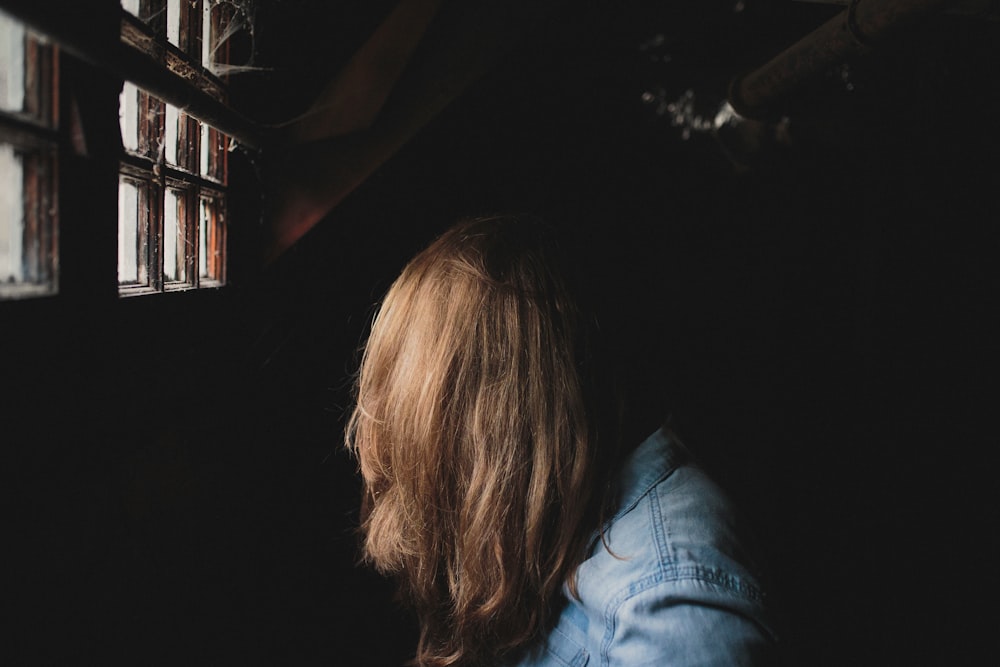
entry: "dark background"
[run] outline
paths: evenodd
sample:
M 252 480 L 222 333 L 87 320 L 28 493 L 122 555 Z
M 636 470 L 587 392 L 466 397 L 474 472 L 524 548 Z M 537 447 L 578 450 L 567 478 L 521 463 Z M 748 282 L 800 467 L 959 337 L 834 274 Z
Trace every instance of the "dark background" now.
M 113 239 L 115 160 L 86 179 L 64 184 L 63 275 L 81 276 L 52 299 L 0 304 L 4 422 L 0 427 L 10 520 L 5 522 L 9 664 L 400 664 L 412 648 L 413 625 L 391 602 L 391 586 L 355 563 L 358 479 L 340 441 L 358 349 L 378 299 L 408 258 L 460 215 L 525 210 L 554 220 L 583 247 L 629 361 L 669 394 L 677 430 L 744 510 L 762 543 L 794 665 L 969 665 L 988 642 L 997 614 L 976 604 L 995 596 L 998 515 L 992 472 L 996 329 L 997 132 L 996 20 L 950 14 L 915 28 L 863 59 L 830 69 L 787 101 L 791 146 L 766 146 L 738 169 L 709 135 L 687 138 L 640 95 L 660 87 L 669 102 L 692 89 L 696 107 L 711 116 L 733 74 L 755 67 L 840 10 L 835 6 L 792 2 L 662 3 L 632 1 L 564 3 L 525 33 L 490 71 L 275 263 L 258 269 L 253 260 L 267 235 L 259 216 L 271 166 L 269 155 L 233 154 L 232 283 L 222 290 L 117 300 L 103 242 Z M 235 101 L 265 123 L 295 116 L 378 22 L 391 3 L 275 2 L 256 4 L 254 36 L 243 45 L 259 70 L 234 79 Z M 79 93 L 117 103 L 115 83 L 65 59 Z M 639 48 L 660 33 L 661 47 Z

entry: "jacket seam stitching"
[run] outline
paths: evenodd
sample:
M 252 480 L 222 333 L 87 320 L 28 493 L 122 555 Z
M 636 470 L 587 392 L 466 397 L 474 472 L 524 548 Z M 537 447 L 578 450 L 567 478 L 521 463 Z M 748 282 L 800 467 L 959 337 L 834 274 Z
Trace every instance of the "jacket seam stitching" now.
M 629 600 L 659 585 L 687 581 L 696 581 L 720 587 L 729 593 L 751 601 L 762 602 L 764 597 L 758 588 L 743 581 L 739 578 L 716 569 L 710 569 L 697 565 L 679 566 L 666 566 L 661 562 L 657 571 L 631 584 L 620 591 L 607 606 L 605 615 L 606 629 L 600 652 L 601 665 L 610 665 L 610 650 L 617 627 L 618 615 L 621 607 Z

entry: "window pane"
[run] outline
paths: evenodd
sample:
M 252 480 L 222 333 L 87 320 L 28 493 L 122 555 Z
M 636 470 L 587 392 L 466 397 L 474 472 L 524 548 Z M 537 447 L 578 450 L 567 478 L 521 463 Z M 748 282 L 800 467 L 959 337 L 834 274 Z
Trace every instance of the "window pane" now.
M 187 191 L 172 188 L 167 191 L 167 196 L 163 208 L 163 282 L 184 282 L 188 280 L 187 264 L 189 259 L 193 259 L 194 248 L 188 242 L 188 227 L 194 223 L 189 222 L 187 212 Z
M 204 68 L 211 69 L 214 58 L 215 43 L 214 40 L 217 36 L 214 33 L 212 22 L 212 11 L 213 7 L 216 3 L 212 0 L 204 0 L 202 8 L 202 46 L 201 61 Z
M 229 140 L 228 136 L 214 128 L 201 124 L 200 156 L 200 172 L 203 176 L 221 183 L 226 183 L 226 162 Z
M 0 109 L 10 111 L 20 111 L 24 110 L 25 94 L 25 30 L 20 24 L 0 12 Z
M 122 0 L 121 4 L 124 9 L 136 17 L 140 17 L 140 0 Z
M 235 4 L 218 2 L 220 0 L 204 0 L 202 7 L 201 40 L 201 63 L 208 70 L 218 75 L 222 75 L 227 71 L 229 62 L 229 41 L 240 28 L 241 24 L 234 20 L 235 10 Z
M 181 47 L 181 43 L 180 39 L 182 20 L 181 14 L 182 0 L 167 0 L 167 35 L 168 41 L 176 46 Z
M 139 90 L 133 83 L 125 82 L 120 98 L 120 124 L 123 144 L 126 150 L 137 151 L 139 147 Z
M 0 144 L 0 281 L 7 283 L 21 282 L 23 278 L 23 228 L 24 224 L 23 177 L 23 165 L 21 156 L 10 145 Z
M 165 159 L 169 164 L 178 165 L 178 148 L 179 126 L 182 116 L 176 107 L 166 102 L 165 107 L 166 112 L 165 123 Z
M 170 122 L 171 111 L 163 101 L 151 95 L 127 80 L 123 85 L 120 101 L 120 127 L 124 149 L 157 160 L 166 138 L 165 134 L 171 132 L 177 137 L 179 122 Z M 174 106 L 173 114 L 182 120 L 186 117 Z M 176 152 L 178 142 L 175 139 L 172 143 Z
M 199 173 L 206 176 L 210 175 L 209 169 L 211 148 L 209 133 L 209 126 L 199 123 L 200 135 L 200 150 Z
M 148 26 L 154 33 L 162 37 L 165 33 L 165 0 L 121 0 L 121 5 L 123 9 L 137 18 Z
M 164 210 L 164 281 L 177 280 L 177 264 L 178 204 L 175 191 L 171 190 L 167 194 L 167 199 Z
M 210 228 L 212 224 L 212 216 L 209 208 L 211 205 L 210 201 L 203 198 L 200 203 L 199 233 L 199 275 L 202 277 L 208 277 L 208 257 L 210 253 L 209 237 L 211 236 L 210 232 Z
M 0 111 L 25 114 L 45 124 L 51 124 L 54 119 L 52 103 L 53 57 L 52 49 L 45 45 L 45 40 L 5 14 L 0 9 Z
M 135 284 L 139 282 L 139 259 L 145 249 L 140 247 L 140 226 L 142 217 L 139 208 L 140 202 L 139 189 L 134 182 L 122 179 L 119 186 L 118 245 L 118 278 L 119 284 Z
M 48 149 L 22 149 L 15 145 L 0 142 L 0 298 L 32 296 L 54 293 L 56 288 L 57 257 L 55 220 L 57 204 L 53 197 L 53 175 L 55 167 L 55 155 Z
M 200 199 L 199 214 L 199 274 L 204 282 L 209 281 L 223 282 L 224 278 L 225 236 L 224 211 L 224 199 L 204 196 Z

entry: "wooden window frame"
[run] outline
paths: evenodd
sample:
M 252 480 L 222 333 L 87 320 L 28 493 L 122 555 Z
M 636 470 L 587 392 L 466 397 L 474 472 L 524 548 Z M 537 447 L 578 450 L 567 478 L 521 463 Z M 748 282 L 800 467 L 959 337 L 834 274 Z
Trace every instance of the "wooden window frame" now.
M 24 27 L 23 105 L 21 109 L 0 110 L 0 143 L 11 147 L 21 158 L 22 172 L 22 217 L 20 250 L 21 276 L 16 282 L 7 282 L 7 276 L 0 277 L 0 300 L 53 295 L 59 292 L 58 229 L 59 209 L 58 205 L 59 127 L 58 107 L 59 95 L 58 48 L 45 40 L 17 18 L 6 14 L 9 20 L 19 23 Z
M 229 136 L 212 126 L 177 108 L 176 161 L 165 160 L 167 103 L 143 89 L 141 93 L 138 150 L 132 151 L 123 147 L 119 177 L 143 182 L 150 197 L 144 203 L 149 212 L 147 228 L 136 232 L 140 238 L 145 230 L 147 245 L 139 254 L 139 264 L 144 258 L 151 269 L 139 284 L 119 283 L 119 295 L 125 296 L 223 286 L 226 281 L 226 211 Z M 165 13 L 169 3 L 165 0 L 142 0 L 139 14 L 157 19 L 145 22 L 122 9 L 122 42 L 158 63 L 163 70 L 180 74 L 195 88 L 225 105 L 225 84 L 202 66 L 202 21 L 204 0 L 182 0 L 177 45 L 167 40 L 167 26 L 174 19 Z M 167 267 L 166 206 L 172 205 L 171 193 L 183 192 L 176 218 L 178 224 L 176 246 L 177 267 Z M 212 230 L 206 230 L 209 242 L 202 248 L 202 201 L 212 200 Z M 202 261 L 198 254 L 211 249 L 212 257 Z M 206 276 L 199 270 L 203 262 L 207 267 Z M 212 8 L 213 25 L 218 13 Z

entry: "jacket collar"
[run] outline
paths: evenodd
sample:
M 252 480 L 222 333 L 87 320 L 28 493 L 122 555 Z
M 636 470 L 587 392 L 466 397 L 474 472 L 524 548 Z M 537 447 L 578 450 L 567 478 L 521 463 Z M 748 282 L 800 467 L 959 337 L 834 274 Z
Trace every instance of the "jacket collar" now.
M 636 506 L 642 497 L 646 495 L 655 485 L 668 476 L 688 458 L 688 453 L 678 441 L 663 426 L 650 435 L 626 457 L 614 480 L 616 491 L 615 513 L 610 521 L 616 520 Z

